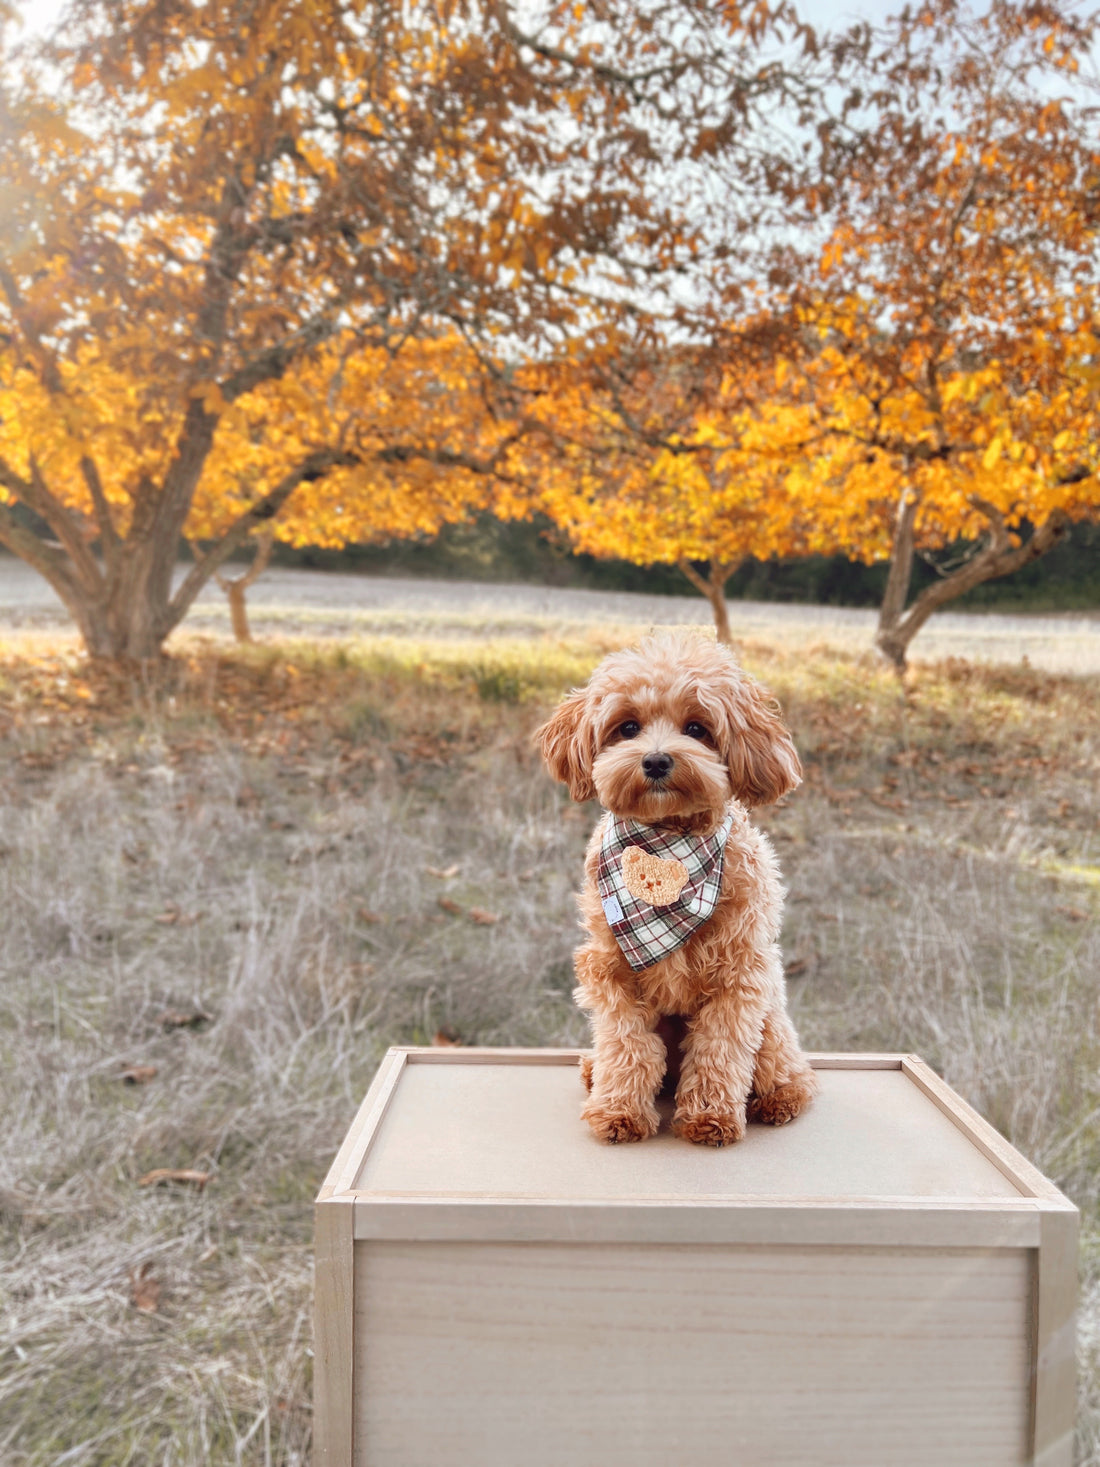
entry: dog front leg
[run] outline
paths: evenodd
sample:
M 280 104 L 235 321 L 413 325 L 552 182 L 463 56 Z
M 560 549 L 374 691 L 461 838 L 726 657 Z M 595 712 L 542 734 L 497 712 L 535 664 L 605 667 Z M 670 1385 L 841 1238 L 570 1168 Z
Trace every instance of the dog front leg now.
M 753 1081 L 755 1055 L 760 1046 L 766 1009 L 763 991 L 751 989 L 721 992 L 704 1004 L 688 1025 L 673 1125 L 675 1133 L 694 1143 L 721 1146 L 735 1143 L 745 1135 L 747 1104 Z
M 811 1102 L 818 1089 L 818 1082 L 802 1051 L 790 1017 L 781 1006 L 771 1008 L 765 1020 L 760 1048 L 755 1058 L 752 1094 L 747 1110 L 750 1120 L 776 1125 L 782 1125 L 797 1117 Z
M 612 973 L 602 970 L 594 954 L 578 955 L 578 975 L 582 981 L 576 997 L 590 1013 L 593 1045 L 591 1059 L 583 1078 L 591 1091 L 581 1113 L 597 1139 L 612 1143 L 640 1140 L 656 1133 L 660 1122 L 655 1099 L 665 1071 L 666 1047 L 654 1028 L 657 1016 L 626 991 Z

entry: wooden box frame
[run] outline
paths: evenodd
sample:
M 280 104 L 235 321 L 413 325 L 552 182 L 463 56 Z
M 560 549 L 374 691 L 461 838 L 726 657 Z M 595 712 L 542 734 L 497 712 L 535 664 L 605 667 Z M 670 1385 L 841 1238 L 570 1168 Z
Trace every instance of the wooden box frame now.
M 404 1047 L 388 1050 L 315 1202 L 314 1460 L 317 1467 L 373 1467 L 354 1452 L 356 1354 L 355 1293 L 358 1245 L 385 1241 L 629 1243 L 720 1244 L 817 1247 L 1025 1250 L 1031 1284 L 1027 1467 L 1071 1467 L 1073 1459 L 1077 1209 L 916 1055 L 822 1054 L 809 1056 L 815 1070 L 899 1070 L 1011 1185 L 1017 1195 L 992 1197 L 728 1196 L 703 1201 L 667 1197 L 587 1200 L 485 1194 L 458 1198 L 392 1194 L 356 1188 L 407 1067 L 421 1065 L 576 1066 L 580 1050 Z

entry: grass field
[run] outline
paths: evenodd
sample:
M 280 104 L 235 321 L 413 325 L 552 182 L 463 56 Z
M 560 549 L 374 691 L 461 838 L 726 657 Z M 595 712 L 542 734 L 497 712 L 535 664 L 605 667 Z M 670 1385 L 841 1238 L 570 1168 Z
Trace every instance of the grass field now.
M 449 1033 L 468 1043 L 575 1043 L 584 1033 L 571 1002 L 572 896 L 594 810 L 573 808 L 539 769 L 528 738 L 538 719 L 621 633 L 591 631 L 521 639 L 373 637 L 245 649 L 191 639 L 157 680 L 112 679 L 89 670 L 66 641 L 22 637 L 0 644 L 0 900 L 0 1095 L 6 1126 L 0 1161 L 0 1460 L 15 1464 L 304 1464 L 310 1448 L 310 1201 L 385 1045 Z M 759 814 L 777 843 L 790 890 L 784 939 L 796 1016 L 807 1047 L 916 1049 L 1068 1192 L 1084 1210 L 1080 1463 L 1100 1467 L 1100 680 L 952 662 L 919 668 L 906 689 L 849 651 L 752 642 L 742 658 L 780 696 L 806 763 L 806 784 L 780 808 Z M 146 1182 L 156 1169 L 188 1169 L 209 1182 Z

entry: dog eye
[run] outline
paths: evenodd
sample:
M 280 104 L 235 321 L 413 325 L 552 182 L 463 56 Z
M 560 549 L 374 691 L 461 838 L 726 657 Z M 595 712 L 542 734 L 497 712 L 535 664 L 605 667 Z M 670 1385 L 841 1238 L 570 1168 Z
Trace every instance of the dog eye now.
M 708 731 L 703 725 L 696 721 L 689 721 L 685 726 L 684 733 L 693 739 L 702 740 L 708 738 Z
M 641 730 L 641 726 L 639 722 L 635 720 L 628 720 L 621 724 L 618 731 L 621 737 L 625 739 L 632 739 L 638 735 Z

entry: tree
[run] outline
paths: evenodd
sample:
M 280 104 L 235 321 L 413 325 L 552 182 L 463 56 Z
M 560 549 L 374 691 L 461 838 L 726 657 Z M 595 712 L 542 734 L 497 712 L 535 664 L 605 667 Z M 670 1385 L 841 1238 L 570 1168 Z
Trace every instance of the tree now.
M 786 466 L 772 449 L 775 415 L 790 417 L 769 358 L 776 348 L 775 334 L 746 332 L 704 348 L 681 348 L 658 358 L 621 348 L 582 369 L 548 395 L 541 411 L 551 415 L 558 453 L 569 466 L 542 502 L 578 551 L 630 560 L 638 564 L 674 564 L 710 604 L 719 641 L 732 641 L 725 585 L 747 557 L 802 554 L 806 539 L 797 504 L 786 488 Z
M 371 525 L 429 522 L 475 483 L 498 483 L 499 458 L 477 456 L 469 444 L 505 439 L 484 392 L 539 342 L 574 340 L 639 302 L 674 325 L 689 313 L 666 289 L 669 281 L 706 281 L 723 244 L 720 228 L 691 201 L 720 171 L 734 177 L 753 117 L 790 78 L 759 59 L 771 17 L 762 5 L 743 21 L 704 0 L 608 0 L 596 16 L 561 0 L 542 7 L 536 32 L 503 0 L 431 0 L 409 7 L 378 0 L 167 0 L 73 0 L 53 45 L 15 58 L 0 106 L 0 541 L 46 576 L 71 611 L 93 655 L 149 658 L 234 549 L 269 521 L 293 537 L 313 504 L 350 528 L 349 503 L 370 504 Z M 484 391 L 459 445 L 416 412 L 422 436 L 377 431 L 348 385 L 365 388 L 371 366 L 384 376 L 417 343 L 474 352 Z M 202 540 L 206 551 L 177 586 L 173 574 L 182 538 Z M 53 542 L 36 535 L 22 510 L 48 524 Z M 421 372 L 422 401 L 432 404 L 434 386 Z M 690 162 L 677 188 L 668 178 Z
M 1058 389 L 1026 391 L 1000 360 L 982 368 L 939 370 L 934 413 L 922 393 L 852 384 L 852 355 L 826 348 L 810 370 L 818 397 L 812 416 L 815 426 L 802 441 L 804 457 L 789 473 L 788 488 L 814 526 L 813 548 L 824 553 L 842 552 L 864 560 L 889 559 L 890 565 L 875 640 L 879 652 L 901 672 L 911 641 L 935 611 L 988 579 L 1008 575 L 1053 548 L 1073 520 L 1095 516 L 1100 507 L 1100 479 L 1096 471 L 1097 416 L 1095 358 L 1100 339 L 1085 331 L 1062 363 Z M 908 602 L 913 560 L 919 552 L 937 569 L 939 578 Z
M 996 4 L 978 21 L 945 0 L 903 18 L 872 57 L 861 117 L 833 134 L 822 174 L 802 180 L 809 219 L 828 224 L 829 236 L 820 260 L 799 261 L 804 284 L 798 308 L 806 344 L 804 397 L 814 408 L 814 430 L 787 443 L 801 497 L 825 538 L 862 559 L 891 558 L 875 645 L 900 671 L 912 638 L 935 610 L 985 580 L 1010 573 L 1056 544 L 1069 521 L 1097 510 L 1096 240 L 1100 162 L 1087 107 L 1074 80 L 1078 59 L 1092 44 L 1096 25 L 1055 4 Z M 939 566 L 942 578 L 907 606 L 914 554 L 932 554 L 961 541 L 972 547 L 961 562 Z
M 255 538 L 255 549 L 252 561 L 244 572 L 234 577 L 227 577 L 220 572 L 214 573 L 217 584 L 226 594 L 230 610 L 231 623 L 235 639 L 241 644 L 253 641 L 247 611 L 246 592 L 256 582 L 270 563 L 275 541 L 274 530 L 269 526 L 259 531 Z

